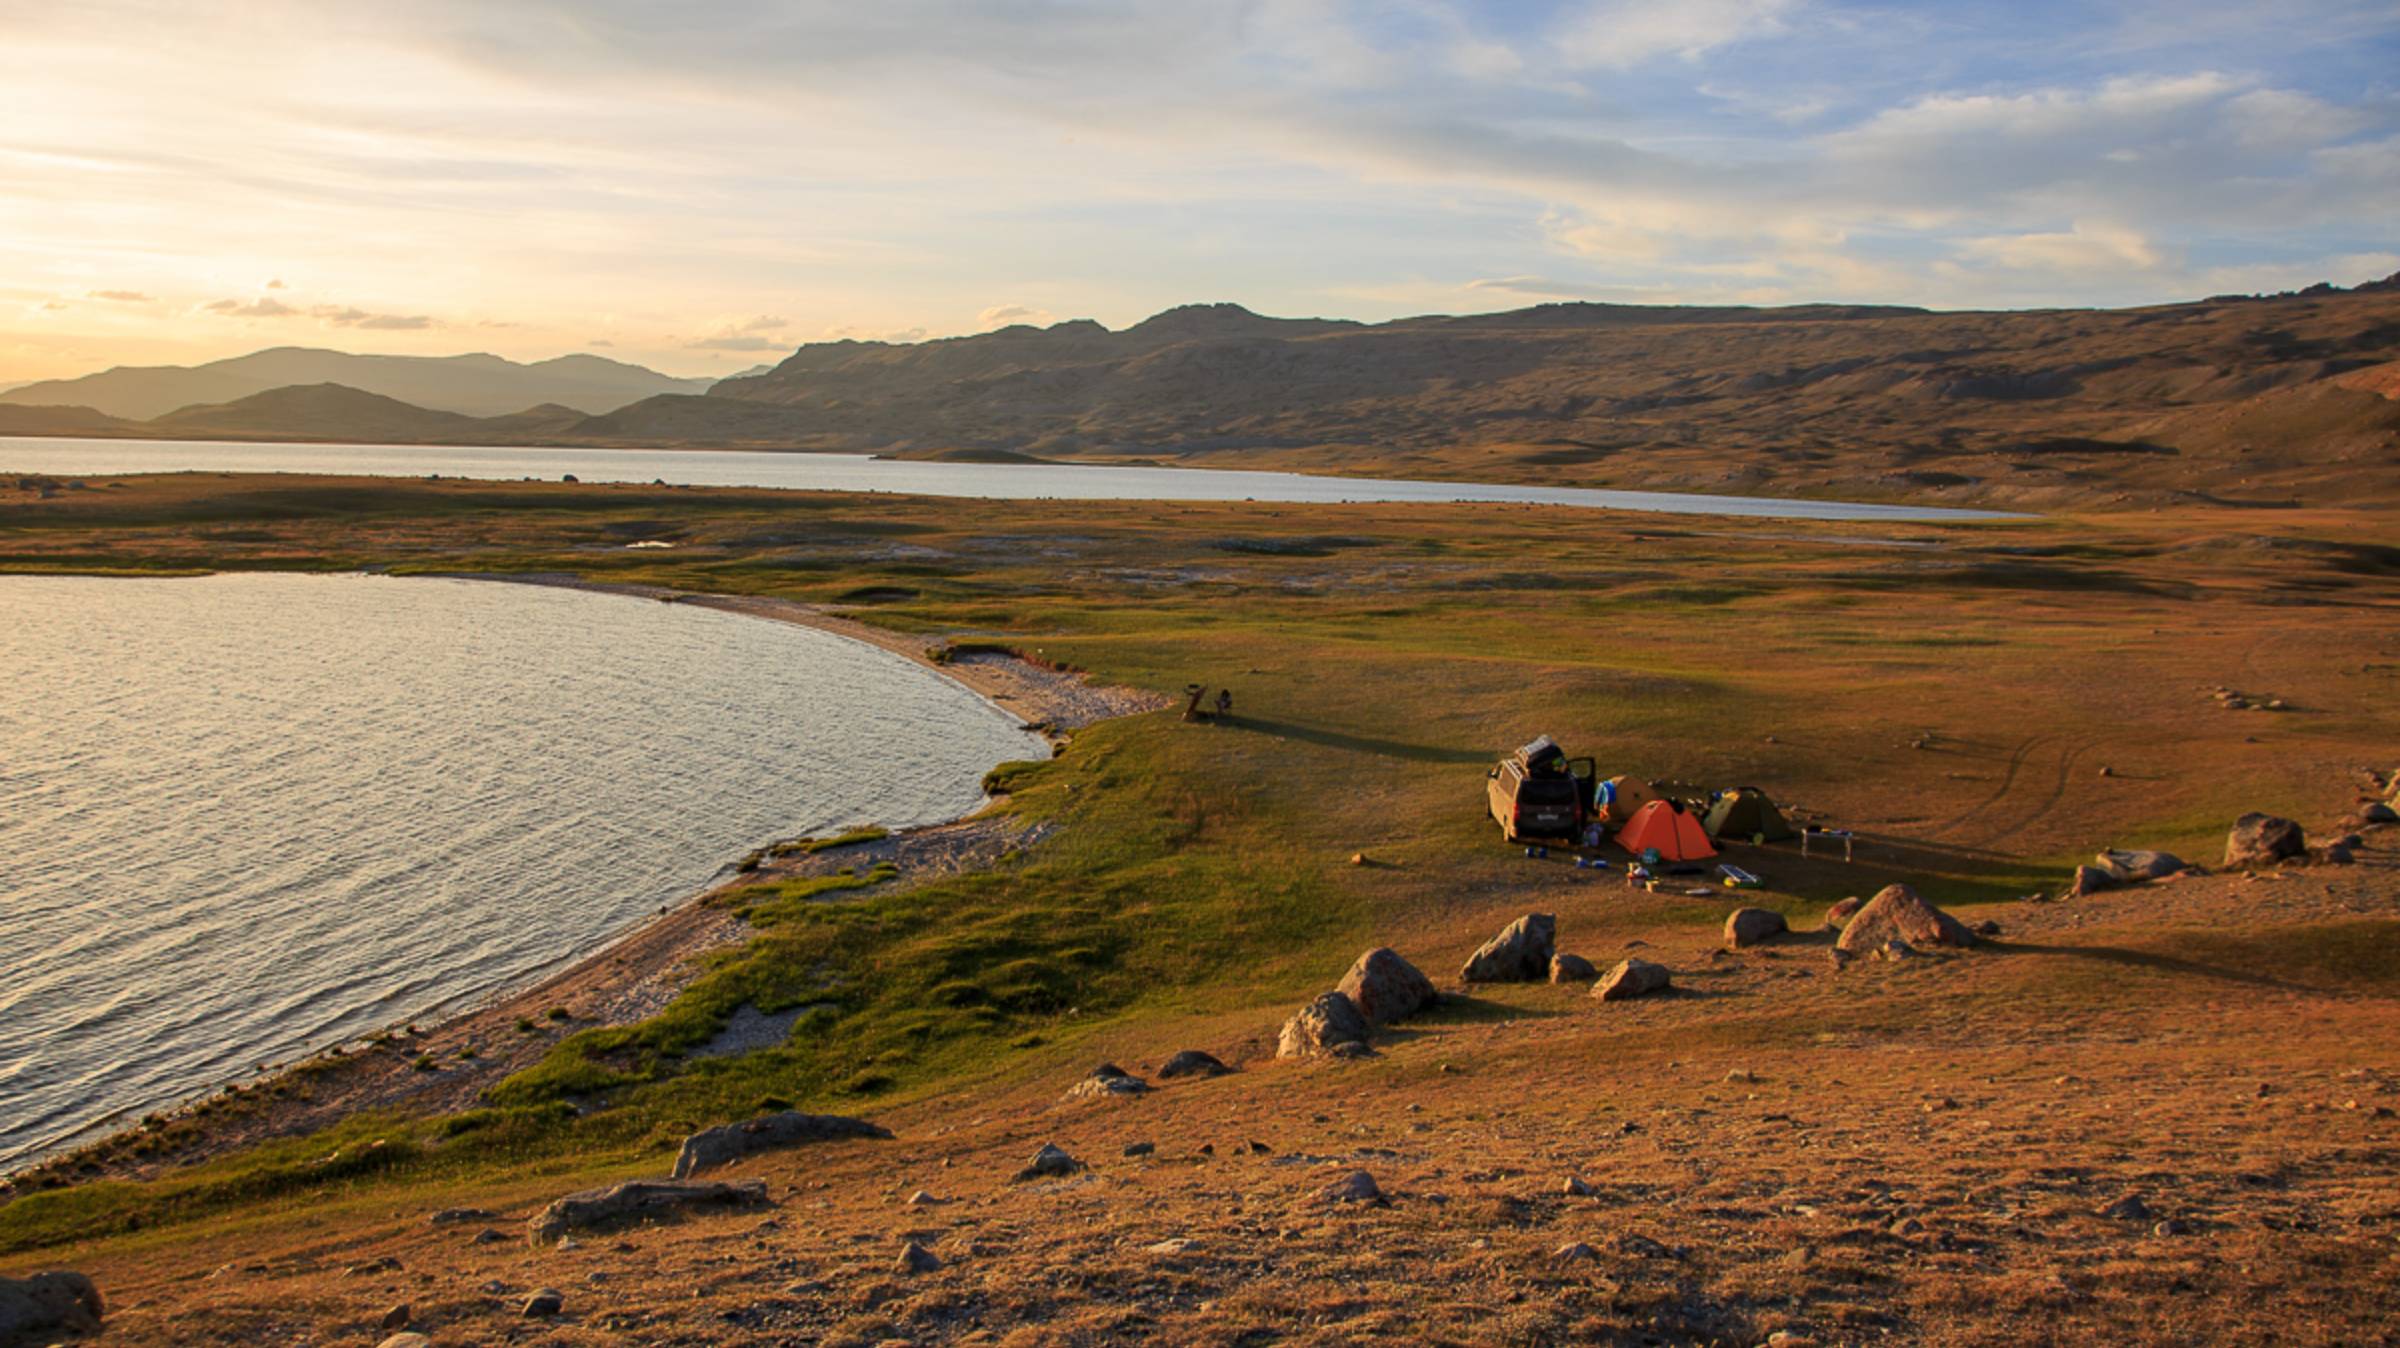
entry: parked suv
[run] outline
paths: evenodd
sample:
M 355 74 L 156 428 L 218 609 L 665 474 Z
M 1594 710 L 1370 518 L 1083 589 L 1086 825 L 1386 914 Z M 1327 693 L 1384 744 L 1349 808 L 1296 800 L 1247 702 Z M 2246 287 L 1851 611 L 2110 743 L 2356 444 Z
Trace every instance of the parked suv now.
M 1487 794 L 1489 810 L 1510 842 L 1525 837 L 1576 838 L 1580 833 L 1595 773 L 1594 759 L 1569 759 L 1555 743 L 1544 736 L 1499 763 L 1488 773 Z

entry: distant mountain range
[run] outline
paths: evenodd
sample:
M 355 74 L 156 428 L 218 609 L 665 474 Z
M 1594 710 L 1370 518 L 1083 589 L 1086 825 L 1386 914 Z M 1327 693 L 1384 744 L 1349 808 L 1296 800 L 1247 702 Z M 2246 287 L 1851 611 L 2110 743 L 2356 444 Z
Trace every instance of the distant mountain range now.
M 1382 322 L 1266 318 L 1231 304 L 1181 306 L 1118 332 L 1086 319 L 912 344 L 848 341 L 806 344 L 775 366 L 696 389 L 671 388 L 596 411 L 561 397 L 530 397 L 495 415 L 334 381 L 257 391 L 130 420 L 85 406 L 23 406 L 66 396 L 57 384 L 0 394 L 0 434 L 801 449 L 948 457 L 1018 453 L 1057 458 L 1769 494 L 1871 495 L 2033 506 L 2123 499 L 2400 498 L 2400 278 L 2365 286 L 2118 310 L 1936 312 L 1891 306 L 1695 307 L 1548 304 L 1506 313 Z
M 0 404 L 87 407 L 118 419 L 144 421 L 195 405 L 229 403 L 275 389 L 299 385 L 334 384 L 472 418 L 505 415 L 541 404 L 554 404 L 595 415 L 656 394 L 704 394 L 714 378 L 676 379 L 636 365 L 580 353 L 523 365 L 489 354 L 430 357 L 367 355 L 286 346 L 196 366 L 120 367 L 74 379 L 42 381 L 0 391 Z

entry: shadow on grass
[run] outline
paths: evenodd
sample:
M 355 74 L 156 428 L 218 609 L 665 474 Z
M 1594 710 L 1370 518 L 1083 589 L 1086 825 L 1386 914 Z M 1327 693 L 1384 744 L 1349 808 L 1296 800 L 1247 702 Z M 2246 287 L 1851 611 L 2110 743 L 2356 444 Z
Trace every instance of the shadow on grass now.
M 1410 1037 L 1411 1028 L 1419 1026 L 1452 1026 L 1493 1023 L 1511 1020 L 1555 1018 L 1569 1014 L 1561 1009 L 1514 1005 L 1456 992 L 1445 992 L 1436 1006 L 1410 1019 L 1407 1024 L 1382 1027 L 1378 1032 L 1379 1038 L 1387 1034 L 1397 1041 Z M 1527 987 L 1549 985 L 1528 983 Z
M 1485 763 L 1492 756 L 1481 749 L 1460 750 L 1349 734 L 1323 728 L 1237 715 L 1232 719 L 1214 723 L 1222 727 L 1274 735 L 1324 747 L 1369 754 L 1380 757 L 1435 763 Z
M 1979 947 L 1982 951 L 2005 956 L 2062 956 L 2173 975 L 2182 975 L 2225 983 L 2290 992 L 2314 993 L 2328 990 L 2247 970 L 2214 965 L 2144 950 L 2110 946 L 2039 944 L 2016 941 L 1995 941 Z

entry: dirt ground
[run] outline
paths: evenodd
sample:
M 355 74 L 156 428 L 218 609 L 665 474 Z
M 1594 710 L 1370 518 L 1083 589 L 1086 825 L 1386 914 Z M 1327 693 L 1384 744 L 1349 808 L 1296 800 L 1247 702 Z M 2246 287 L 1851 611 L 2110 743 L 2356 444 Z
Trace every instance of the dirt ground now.
M 533 1181 L 476 1197 L 491 1215 L 435 1226 L 431 1198 L 327 1221 L 289 1215 L 199 1249 L 170 1246 L 111 1259 L 112 1338 L 141 1343 L 370 1342 L 397 1305 L 436 1343 L 1505 1343 L 2367 1344 L 2400 1342 L 2400 1002 L 2390 981 L 2400 910 L 2400 829 L 2375 829 L 2358 865 L 2198 877 L 2073 900 L 1983 907 L 2003 931 L 1987 948 L 1835 969 L 1820 932 L 1731 953 L 1688 924 L 1627 926 L 1621 888 L 1553 867 L 1526 903 L 1559 913 L 1560 944 L 1603 965 L 1635 952 L 1674 970 L 1673 994 L 1601 1004 L 1580 985 L 1459 986 L 1452 971 L 1508 913 L 1485 910 L 1405 950 L 1451 994 L 1446 1009 L 1380 1035 L 1372 1060 L 1276 1061 L 1272 1022 L 1244 1015 L 1196 1017 L 1171 1039 L 1148 1027 L 1097 1046 L 1139 1076 L 1182 1048 L 1208 1049 L 1240 1070 L 1219 1079 L 1156 1081 L 1148 1094 L 1069 1102 L 1062 1077 L 880 1116 L 898 1137 L 760 1155 L 721 1173 L 767 1181 L 773 1206 L 532 1246 L 522 1223 L 556 1192 Z M 1011 1179 L 1042 1143 L 1060 1144 L 1088 1168 L 1065 1179 Z M 1331 1202 L 1324 1191 L 1363 1169 L 1385 1200 Z M 544 1286 L 564 1293 L 563 1315 L 529 1321 L 519 1306 Z M 912 1240 L 941 1262 L 919 1273 L 895 1262 Z

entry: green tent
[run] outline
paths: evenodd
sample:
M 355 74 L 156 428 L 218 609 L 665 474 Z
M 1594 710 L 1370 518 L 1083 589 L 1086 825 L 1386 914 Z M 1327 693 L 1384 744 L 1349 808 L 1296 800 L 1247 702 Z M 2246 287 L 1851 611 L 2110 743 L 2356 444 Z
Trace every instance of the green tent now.
M 1757 788 L 1743 787 L 1722 794 L 1707 810 L 1703 821 L 1705 830 L 1711 838 L 1758 839 L 1769 842 L 1788 840 L 1798 835 L 1770 798 Z

